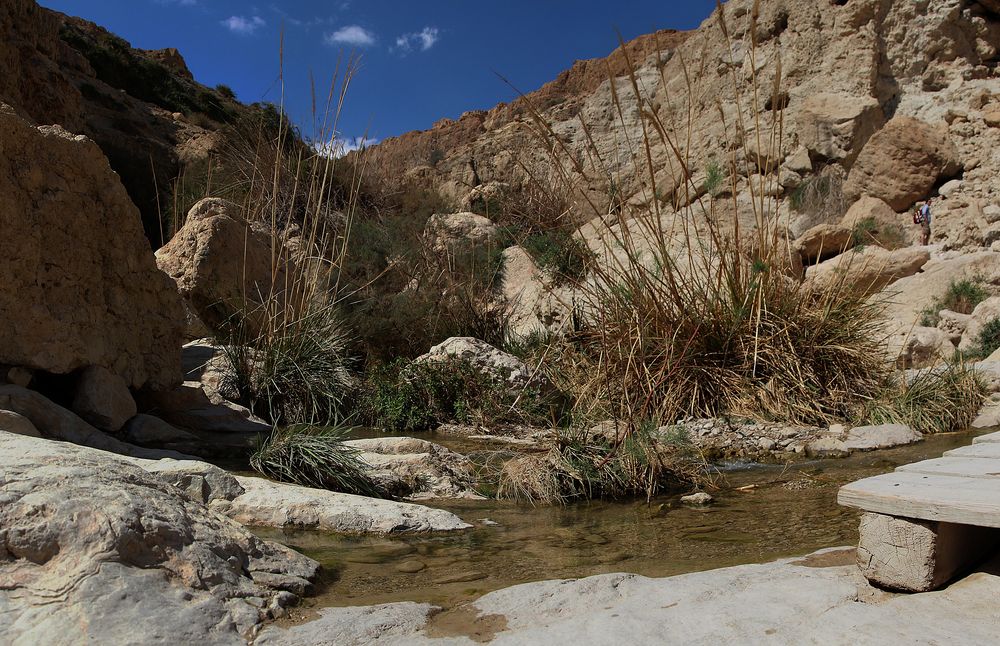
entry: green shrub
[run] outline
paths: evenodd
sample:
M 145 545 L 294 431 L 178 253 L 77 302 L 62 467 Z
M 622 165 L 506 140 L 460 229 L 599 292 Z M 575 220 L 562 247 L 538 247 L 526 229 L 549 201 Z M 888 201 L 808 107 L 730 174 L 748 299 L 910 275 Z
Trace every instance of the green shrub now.
M 295 315 L 255 311 L 243 313 L 229 323 L 223 352 L 227 360 L 223 375 L 222 387 L 224 392 L 273 424 L 328 424 L 343 417 L 348 399 L 353 391 L 354 380 L 349 371 L 350 359 L 348 350 L 351 336 L 337 309 L 331 305 L 314 305 Z M 282 320 L 260 323 L 261 315 Z
M 530 387 L 516 392 L 505 382 L 464 361 L 430 361 L 409 363 L 401 359 L 371 369 L 361 389 L 359 411 L 363 420 L 372 426 L 395 432 L 414 432 L 430 430 L 444 423 L 479 424 L 492 426 L 517 423 L 544 424 L 559 416 L 557 400 L 537 387 Z
M 864 407 L 861 422 L 873 424 L 894 423 L 905 424 L 923 434 L 950 432 L 965 430 L 975 418 L 987 394 L 985 384 L 975 371 L 960 364 L 951 364 L 943 368 L 929 369 L 920 372 L 907 383 L 904 379 L 898 378 L 888 382 L 883 393 Z
M 236 100 L 236 95 L 232 88 L 227 85 L 223 84 L 218 84 L 215 88 L 216 92 L 221 96 L 226 99 L 234 101 Z
M 939 312 L 946 309 L 963 314 L 971 314 L 977 305 L 988 298 L 990 294 L 984 286 L 984 281 L 980 278 L 976 277 L 971 279 L 953 280 L 949 285 L 944 295 L 936 298 L 933 303 L 922 311 L 921 326 L 934 327 L 940 322 Z
M 275 428 L 271 433 L 261 439 L 250 457 L 250 466 L 263 475 L 277 481 L 298 484 L 304 486 L 372 497 L 388 497 L 384 489 L 375 482 L 370 475 L 370 467 L 360 459 L 358 450 L 345 444 L 351 429 L 343 427 L 320 427 L 305 425 L 296 425 L 281 429 Z
M 972 357 L 984 358 L 988 357 L 1000 348 L 1000 318 L 996 318 L 985 323 L 976 339 L 973 351 L 965 356 Z
M 706 173 L 705 188 L 706 192 L 713 196 L 718 194 L 726 178 L 726 174 L 725 170 L 717 160 L 713 159 L 708 164 L 706 168 Z
M 541 269 L 548 270 L 560 283 L 579 280 L 585 276 L 594 255 L 585 243 L 581 241 L 568 232 L 556 229 L 530 235 L 521 243 Z

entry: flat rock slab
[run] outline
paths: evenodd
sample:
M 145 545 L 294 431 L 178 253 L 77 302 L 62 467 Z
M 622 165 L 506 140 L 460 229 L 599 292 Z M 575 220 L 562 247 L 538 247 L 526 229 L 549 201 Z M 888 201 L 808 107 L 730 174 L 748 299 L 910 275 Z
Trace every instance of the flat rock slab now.
M 1000 527 L 1000 478 L 979 478 L 924 474 L 905 471 L 898 471 L 865 479 L 843 486 L 838 493 L 839 504 L 877 513 L 914 519 L 931 520 L 988 527 Z
M 852 565 L 823 567 L 829 555 L 854 555 L 851 547 L 803 558 L 729 568 L 659 579 L 626 574 L 608 574 L 576 580 L 546 581 L 521 585 L 489 593 L 467 607 L 441 613 L 429 604 L 398 603 L 364 607 L 322 609 L 315 621 L 288 628 L 268 626 L 255 643 L 281 646 L 380 644 L 453 646 L 488 641 L 492 644 L 709 644 L 722 643 L 851 645 L 855 644 L 918 643 L 976 644 L 994 643 L 1000 631 L 1000 575 L 987 568 L 940 592 L 891 597 L 877 604 L 858 601 L 876 597 Z M 466 621 L 446 621 L 460 613 Z
M 996 432 L 977 437 L 973 441 L 974 444 L 987 443 L 1000 443 L 1000 432 Z
M 473 527 L 450 512 L 415 504 L 376 499 L 274 482 L 254 477 L 235 477 L 245 492 L 232 500 L 215 500 L 209 506 L 245 525 L 275 527 L 293 527 L 354 534 L 385 534 L 456 531 Z

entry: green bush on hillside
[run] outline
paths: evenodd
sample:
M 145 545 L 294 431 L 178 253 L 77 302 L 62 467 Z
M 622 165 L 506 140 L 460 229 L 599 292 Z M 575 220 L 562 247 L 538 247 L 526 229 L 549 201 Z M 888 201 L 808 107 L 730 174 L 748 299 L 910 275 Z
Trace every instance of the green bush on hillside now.
M 984 281 L 980 278 L 976 277 L 971 279 L 952 280 L 945 293 L 934 300 L 932 304 L 922 311 L 921 326 L 934 327 L 940 322 L 939 312 L 945 309 L 963 314 L 971 314 L 977 305 L 988 298 L 990 294 L 984 286 Z

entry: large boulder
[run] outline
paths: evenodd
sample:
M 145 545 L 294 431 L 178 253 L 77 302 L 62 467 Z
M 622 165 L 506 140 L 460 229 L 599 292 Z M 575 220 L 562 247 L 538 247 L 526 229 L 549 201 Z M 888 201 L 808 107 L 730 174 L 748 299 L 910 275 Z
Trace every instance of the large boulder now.
M 800 142 L 809 152 L 819 158 L 834 161 L 844 160 L 849 163 L 855 159 L 868 139 L 884 122 L 885 117 L 878 101 L 872 96 L 861 97 L 843 94 L 816 93 L 806 96 L 793 118 Z
M 245 322 L 261 321 L 264 315 L 262 304 L 277 298 L 278 307 L 284 306 L 282 298 L 291 264 L 288 253 L 281 244 L 274 245 L 271 234 L 253 226 L 243 218 L 241 207 L 221 198 L 205 198 L 192 207 L 183 226 L 166 245 L 156 252 L 157 265 L 174 280 L 178 291 L 188 302 L 200 321 L 211 328 L 218 329 L 234 322 L 234 316 Z
M 868 246 L 861 250 L 855 250 L 825 261 L 808 270 L 806 282 L 811 288 L 823 290 L 837 285 L 858 295 L 869 295 L 877 292 L 898 279 L 915 274 L 927 263 L 930 257 L 929 252 L 923 248 L 905 248 L 892 251 L 874 246 Z
M 871 138 L 862 150 L 851 170 L 844 188 L 845 195 L 853 199 L 866 195 L 880 198 L 896 211 L 905 211 L 918 201 L 928 196 L 939 179 L 952 177 L 962 169 L 957 149 L 944 131 L 912 117 L 897 116 Z
M 210 503 L 211 508 L 245 525 L 284 528 L 302 528 L 350 534 L 387 534 L 453 531 L 472 527 L 450 512 L 410 503 L 390 501 L 270 481 L 261 478 L 237 476 L 236 480 L 244 492 L 231 500 L 217 499 Z
M 89 423 L 102 430 L 113 432 L 120 430 L 129 419 L 136 415 L 137 410 L 135 402 L 124 381 L 117 375 L 100 366 L 90 366 L 79 375 L 72 403 L 72 409 Z
M 430 217 L 425 226 L 424 236 L 433 252 L 442 253 L 448 252 L 455 253 L 467 252 L 473 248 L 486 246 L 496 241 L 499 236 L 499 229 L 491 220 L 483 216 L 470 212 L 447 214 L 435 214 Z
M 360 451 L 359 458 L 372 468 L 371 476 L 393 495 L 415 500 L 431 498 L 482 498 L 475 490 L 475 467 L 468 457 L 426 440 L 408 437 L 382 437 L 346 441 L 345 445 L 350 446 Z
M 804 263 L 814 264 L 843 252 L 850 244 L 852 240 L 852 230 L 841 225 L 829 224 L 820 224 L 811 228 L 796 240 L 795 245 L 798 249 Z
M 8 643 L 188 643 L 245 644 L 262 624 L 304 593 L 318 572 L 318 563 L 290 549 L 260 539 L 232 521 L 212 512 L 167 482 L 116 456 L 84 447 L 0 432 L 0 524 L 4 536 L 0 571 L 0 615 L 4 616 L 2 640 Z
M 841 226 L 851 230 L 862 228 L 880 241 L 884 241 L 898 237 L 899 246 L 907 246 L 918 243 L 920 239 L 920 227 L 913 225 L 910 217 L 906 214 L 900 215 L 881 199 L 868 196 L 863 196 L 854 202 L 841 220 Z
M 984 327 L 989 323 L 1000 318 L 1000 297 L 994 296 L 986 299 L 975 307 L 970 316 L 958 348 L 964 352 L 973 349 L 979 342 Z
M 180 381 L 180 351 L 184 313 L 171 281 L 158 270 L 141 227 L 139 214 L 98 146 L 84 136 L 74 136 L 58 126 L 33 127 L 0 103 L 0 234 L 0 272 L 4 277 L 0 306 L 6 318 L 0 332 L 0 362 L 64 375 L 95 364 L 121 376 L 130 387 L 166 388 Z
M 413 361 L 423 363 L 446 363 L 452 361 L 464 362 L 514 389 L 522 389 L 528 386 L 547 384 L 545 378 L 537 370 L 533 370 L 517 357 L 502 351 L 481 340 L 470 337 L 452 337 L 433 347 L 428 352 Z
M 948 333 L 938 328 L 915 326 L 904 342 L 896 362 L 902 369 L 920 368 L 935 364 L 941 360 L 950 360 L 954 355 L 956 348 L 950 339 Z

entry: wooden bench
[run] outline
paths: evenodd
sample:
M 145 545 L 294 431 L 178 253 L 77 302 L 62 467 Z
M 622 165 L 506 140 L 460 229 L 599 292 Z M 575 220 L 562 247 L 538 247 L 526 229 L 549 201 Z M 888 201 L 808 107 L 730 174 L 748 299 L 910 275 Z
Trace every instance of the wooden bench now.
M 901 466 L 893 472 L 860 480 L 842 487 L 838 495 L 839 504 L 865 510 L 861 521 L 858 554 L 858 565 L 870 581 L 886 588 L 905 591 L 926 591 L 936 589 L 996 549 L 1000 542 L 1000 432 L 977 437 L 972 445 L 946 452 L 943 457 Z

